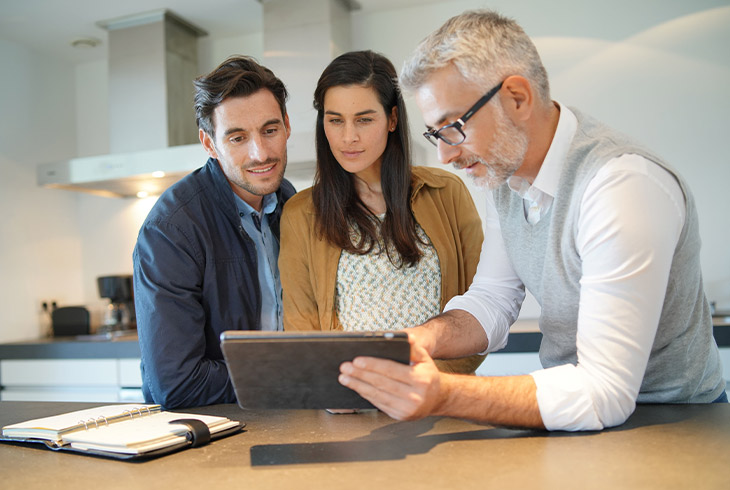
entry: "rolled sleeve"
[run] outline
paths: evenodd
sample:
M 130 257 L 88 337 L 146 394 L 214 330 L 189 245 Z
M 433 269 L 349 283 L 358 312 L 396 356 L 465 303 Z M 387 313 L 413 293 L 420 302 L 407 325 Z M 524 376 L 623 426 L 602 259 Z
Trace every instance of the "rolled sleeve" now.
M 675 247 L 684 222 L 683 196 L 678 184 L 668 172 L 636 155 L 625 155 L 606 164 L 589 185 L 582 203 L 577 242 L 583 262 L 582 269 L 580 307 L 577 324 L 577 365 L 563 365 L 531 373 L 537 386 L 538 405 L 546 428 L 553 430 L 595 430 L 623 424 L 634 411 L 658 325 Z

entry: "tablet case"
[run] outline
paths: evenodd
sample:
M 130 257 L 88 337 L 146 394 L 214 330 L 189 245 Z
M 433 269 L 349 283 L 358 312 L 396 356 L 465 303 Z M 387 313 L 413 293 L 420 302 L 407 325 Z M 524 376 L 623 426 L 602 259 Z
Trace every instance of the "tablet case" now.
M 221 345 L 240 408 L 249 409 L 348 409 L 373 408 L 373 405 L 354 391 L 340 384 L 338 380 L 340 364 L 360 356 L 369 356 L 389 359 L 406 364 L 410 363 L 410 347 L 406 333 L 398 332 L 286 332 L 226 331 L 221 334 Z

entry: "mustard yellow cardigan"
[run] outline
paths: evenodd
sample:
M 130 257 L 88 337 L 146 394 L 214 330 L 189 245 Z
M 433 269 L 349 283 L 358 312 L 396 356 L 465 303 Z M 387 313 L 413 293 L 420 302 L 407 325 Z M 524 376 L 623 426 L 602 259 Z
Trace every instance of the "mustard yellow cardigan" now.
M 281 236 L 279 266 L 283 292 L 284 330 L 343 330 L 335 311 L 336 277 L 341 249 L 318 237 L 310 187 L 296 194 L 286 203 L 281 220 Z M 413 187 L 411 202 L 414 217 L 430 239 L 438 255 L 441 272 L 441 310 L 453 296 L 464 293 L 471 283 L 477 267 L 483 238 L 482 223 L 470 194 L 459 177 L 441 169 L 418 166 L 413 168 Z M 472 356 L 467 358 L 438 362 L 440 370 L 448 372 L 473 373 L 485 356 Z

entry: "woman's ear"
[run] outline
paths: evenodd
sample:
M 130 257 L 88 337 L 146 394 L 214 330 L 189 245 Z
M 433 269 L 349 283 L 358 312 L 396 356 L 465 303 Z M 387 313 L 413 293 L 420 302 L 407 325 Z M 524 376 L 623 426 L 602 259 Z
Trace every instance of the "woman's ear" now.
M 396 130 L 398 117 L 397 112 L 397 108 L 398 107 L 394 106 L 391 111 L 391 113 L 389 117 L 388 118 L 388 128 L 389 132 L 392 132 Z

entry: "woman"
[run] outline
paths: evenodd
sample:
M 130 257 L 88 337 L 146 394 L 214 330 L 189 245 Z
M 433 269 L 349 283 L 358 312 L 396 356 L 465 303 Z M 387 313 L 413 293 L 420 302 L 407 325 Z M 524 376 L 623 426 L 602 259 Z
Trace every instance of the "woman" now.
M 283 292 L 285 330 L 397 330 L 419 324 L 439 313 L 450 298 L 466 291 L 475 273 L 483 237 L 481 221 L 470 195 L 460 179 L 444 170 L 411 166 L 409 134 L 405 106 L 397 84 L 397 75 L 391 62 L 382 55 L 369 51 L 345 53 L 333 60 L 320 77 L 314 96 L 314 105 L 318 112 L 316 131 L 317 165 L 314 186 L 295 195 L 285 205 L 281 223 L 281 242 L 279 263 Z M 484 357 L 474 357 L 438 362 L 443 371 L 471 373 Z

